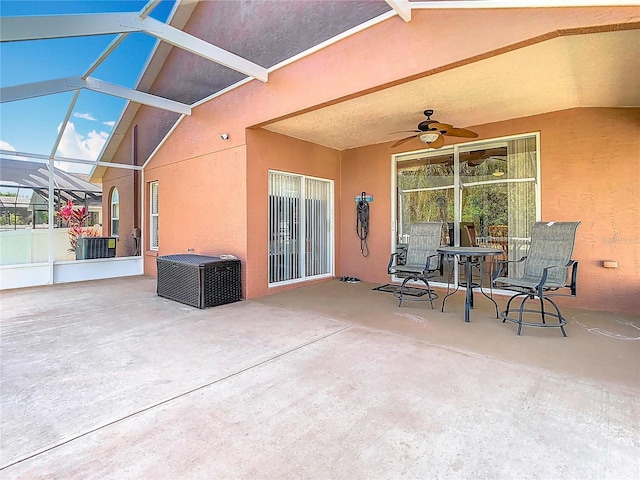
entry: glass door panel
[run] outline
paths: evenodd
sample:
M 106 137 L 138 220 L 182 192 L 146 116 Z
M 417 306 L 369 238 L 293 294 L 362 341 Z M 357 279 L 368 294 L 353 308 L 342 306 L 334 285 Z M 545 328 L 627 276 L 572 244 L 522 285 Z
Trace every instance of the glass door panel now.
M 327 274 L 331 273 L 331 246 L 330 211 L 331 193 L 330 182 L 325 180 L 307 178 L 305 192 L 306 196 L 305 203 L 305 277 Z
M 476 237 L 471 241 L 468 235 L 461 235 L 461 244 L 487 245 L 490 226 L 495 234 L 496 227 L 506 235 L 508 228 L 508 188 L 504 180 L 507 164 L 507 145 L 492 148 L 461 150 L 459 154 L 461 203 L 461 212 L 460 219 L 461 225 L 466 232 L 473 228 Z
M 398 162 L 397 166 L 398 212 L 397 246 L 400 250 L 405 247 L 409 239 L 410 224 L 418 222 L 443 221 L 447 227 L 454 224 L 454 163 L 453 150 L 449 148 L 448 152 L 430 152 L 419 158 Z M 441 244 L 446 245 L 452 244 L 453 239 L 450 235 L 452 228 L 443 228 Z M 433 280 L 437 281 L 446 281 L 451 272 L 450 268 L 442 268 L 441 277 Z
M 536 173 L 537 157 L 535 149 L 535 137 L 507 141 L 489 146 L 480 145 L 459 150 L 460 186 L 460 219 L 461 231 L 472 232 L 472 235 L 461 235 L 461 244 L 468 244 L 470 236 L 472 245 L 501 248 L 504 253 L 497 260 L 517 260 L 526 255 L 530 227 L 536 220 Z
M 299 266 L 299 208 L 301 193 L 301 177 L 277 173 L 270 173 L 269 182 L 269 283 L 275 283 L 300 278 L 301 274 Z

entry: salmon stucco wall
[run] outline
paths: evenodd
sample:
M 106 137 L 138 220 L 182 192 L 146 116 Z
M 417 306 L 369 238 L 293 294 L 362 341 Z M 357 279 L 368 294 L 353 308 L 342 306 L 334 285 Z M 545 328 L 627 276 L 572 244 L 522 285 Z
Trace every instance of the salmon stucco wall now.
M 281 291 L 299 286 L 295 284 L 272 288 L 268 287 L 268 171 L 273 170 L 331 180 L 334 182 L 335 242 L 336 249 L 335 258 L 340 259 L 340 223 L 341 211 L 339 198 L 341 189 L 340 152 L 332 149 L 259 129 L 249 129 L 247 133 L 247 177 L 248 247 L 248 260 L 247 297 L 253 297 Z
M 112 168 L 107 170 L 102 180 L 103 184 L 102 221 L 102 232 L 103 236 L 112 236 L 111 227 L 111 213 L 110 208 L 111 194 L 114 188 L 118 188 L 119 202 L 119 235 L 116 242 L 116 255 L 118 257 L 135 255 L 136 251 L 135 241 L 132 235 L 133 231 L 136 226 L 135 214 L 134 185 L 135 177 L 132 170 Z
M 340 206 L 342 213 L 341 223 L 342 231 L 342 255 L 338 275 L 356 277 L 368 282 L 386 283 L 389 279 L 387 268 L 391 246 L 391 151 L 388 144 L 383 144 L 348 150 L 342 152 L 342 190 Z M 362 256 L 360 238 L 356 231 L 357 207 L 356 199 L 363 191 L 373 196 L 373 200 L 369 205 L 369 234 L 367 240 L 368 256 Z
M 640 109 L 579 108 L 473 127 L 480 135 L 479 140 L 540 131 L 541 185 L 541 221 L 581 221 L 573 256 L 579 261 L 578 294 L 577 299 L 560 299 L 561 303 L 591 309 L 632 314 L 640 313 L 640 153 Z M 391 151 L 388 143 L 342 152 L 342 259 L 337 272 L 377 283 L 387 282 L 386 267 L 391 249 L 390 164 Z M 355 223 L 355 208 L 352 197 L 364 189 L 374 194 L 374 201 L 371 205 L 370 257 L 362 258 L 359 254 L 359 241 L 352 228 Z M 619 268 L 603 268 L 603 260 L 616 260 Z M 407 151 L 416 148 L 415 144 L 407 144 Z
M 147 219 L 149 200 L 149 186 L 152 181 L 158 181 L 158 255 L 189 253 L 217 256 L 224 254 L 234 255 L 246 264 L 246 204 L 245 147 L 240 145 L 226 150 L 213 152 L 193 158 L 178 158 L 173 162 L 164 162 L 146 169 L 144 177 Z M 155 253 L 148 250 L 149 241 L 148 232 L 145 239 L 145 273 L 156 275 Z

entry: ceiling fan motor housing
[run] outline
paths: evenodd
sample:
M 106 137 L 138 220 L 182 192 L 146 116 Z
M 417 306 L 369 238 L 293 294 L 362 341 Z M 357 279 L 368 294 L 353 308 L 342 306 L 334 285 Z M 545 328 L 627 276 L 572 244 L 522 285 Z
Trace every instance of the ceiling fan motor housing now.
M 428 109 L 423 112 L 424 114 L 427 118 L 426 120 L 419 123 L 417 127 L 419 131 L 428 131 L 429 129 L 429 125 L 433 123 L 437 123 L 437 121 L 435 120 L 431 120 L 430 116 L 435 112 L 431 109 Z
M 433 120 L 426 120 L 421 122 L 420 122 L 417 127 L 419 131 L 426 131 L 431 130 L 430 125 L 434 123 L 437 123 L 437 121 Z

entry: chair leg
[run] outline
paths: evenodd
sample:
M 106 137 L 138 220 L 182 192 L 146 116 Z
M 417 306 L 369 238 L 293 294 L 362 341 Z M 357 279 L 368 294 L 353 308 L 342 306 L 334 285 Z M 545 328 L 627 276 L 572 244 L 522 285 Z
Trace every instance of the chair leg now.
M 540 305 L 541 319 L 542 323 L 545 324 L 546 324 L 545 311 L 543 298 L 539 298 Z
M 434 310 L 433 297 L 432 291 L 428 282 L 424 277 L 419 278 L 421 279 L 426 286 L 427 288 L 427 293 L 430 303 L 431 309 Z
M 515 295 L 514 295 L 508 300 L 505 311 L 503 311 L 501 315 L 503 318 L 503 322 L 504 324 L 509 316 L 509 315 L 511 308 L 511 302 L 516 298 L 523 295 L 524 294 L 517 294 Z
M 526 295 L 523 299 L 520 306 L 519 311 L 519 319 L 518 324 L 517 335 L 519 336 L 521 335 L 523 320 L 523 315 L 525 311 L 524 307 L 525 307 L 526 302 L 532 297 L 530 295 Z
M 413 278 L 411 277 L 406 277 L 402 283 L 400 288 L 399 297 L 399 303 L 398 307 L 401 307 L 402 305 L 404 289 L 407 282 Z
M 556 311 L 558 320 L 559 327 L 564 337 L 567 337 L 566 330 L 565 332 L 564 325 L 566 325 L 566 321 L 564 317 L 562 317 L 561 313 L 558 306 L 557 305 L 552 299 L 545 297 L 542 298 L 547 301 L 553 306 Z

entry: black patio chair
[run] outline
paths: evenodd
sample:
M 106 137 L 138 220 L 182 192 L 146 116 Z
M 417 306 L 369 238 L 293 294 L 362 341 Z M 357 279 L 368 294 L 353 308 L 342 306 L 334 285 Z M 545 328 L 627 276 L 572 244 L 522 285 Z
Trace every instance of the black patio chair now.
M 567 323 L 558 306 L 551 297 L 564 296 L 575 297 L 578 266 L 578 261 L 572 259 L 577 227 L 581 222 L 538 222 L 533 225 L 531 232 L 531 242 L 527 255 L 517 261 L 499 261 L 493 284 L 499 288 L 504 288 L 519 291 L 508 300 L 505 310 L 501 314 L 503 323 L 507 321 L 518 324 L 517 335 L 521 334 L 522 326 L 549 327 L 559 327 L 564 337 L 568 336 L 564 328 Z M 539 300 L 539 309 L 525 309 L 528 300 Z M 509 264 L 510 277 L 500 276 L 505 264 Z M 512 309 L 511 304 L 517 298 L 522 298 L 520 306 Z M 511 272 L 518 272 L 517 264 L 523 264 L 522 275 Z M 547 323 L 547 317 L 557 318 L 557 323 Z M 552 306 L 554 311 L 545 311 L 545 302 Z M 525 320 L 525 314 L 534 314 L 526 317 L 527 319 L 540 317 L 539 321 Z
M 432 290 L 428 282 L 433 273 L 440 270 L 440 256 L 437 251 L 441 243 L 443 222 L 422 222 L 411 224 L 410 229 L 410 234 L 403 265 L 396 261 L 398 253 L 391 254 L 388 266 L 388 272 L 404 279 L 399 290 L 395 295 L 399 300 L 399 308 L 402 304 L 406 285 L 410 281 L 422 281 L 427 287 L 426 298 L 419 298 L 419 300 L 428 300 L 433 310 L 433 300 L 438 298 L 437 294 Z M 417 300 L 415 297 L 409 300 Z

